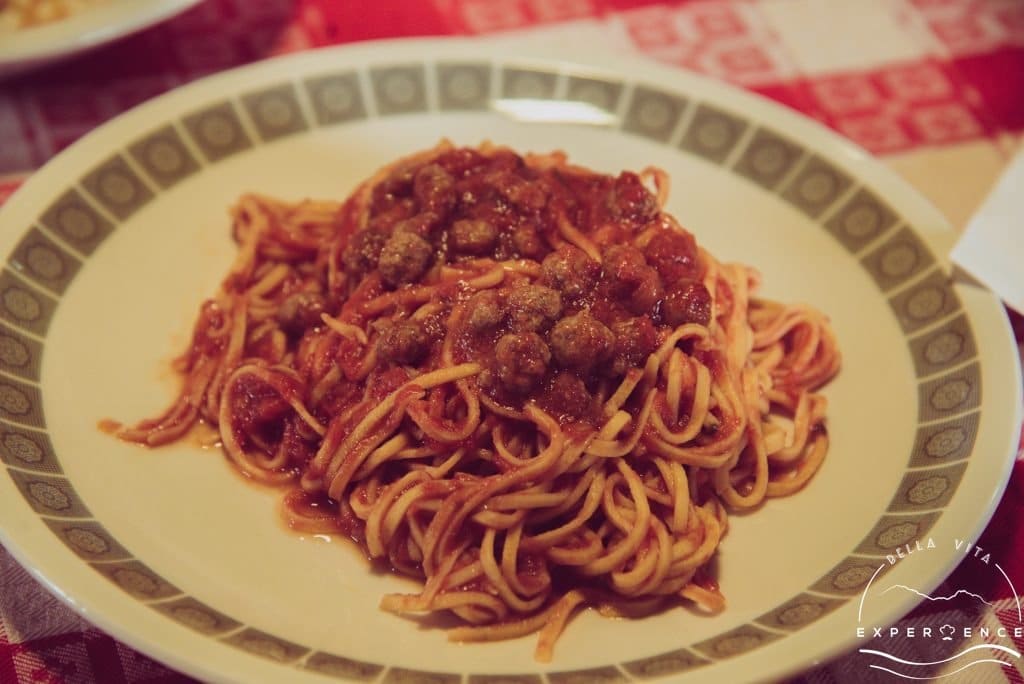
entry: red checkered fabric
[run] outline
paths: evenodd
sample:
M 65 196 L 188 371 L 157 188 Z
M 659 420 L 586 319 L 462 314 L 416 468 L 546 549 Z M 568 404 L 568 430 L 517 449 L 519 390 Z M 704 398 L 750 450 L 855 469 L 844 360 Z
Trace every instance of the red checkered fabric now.
M 628 2 L 617 0 L 434 0 L 427 2 L 384 0 L 371 3 L 341 3 L 330 0 L 208 0 L 186 14 L 99 51 L 11 81 L 0 94 L 0 175 L 32 171 L 90 129 L 136 104 L 196 78 L 273 55 L 336 43 L 417 35 L 481 34 L 596 18 L 628 46 L 663 62 L 724 80 L 755 91 L 814 117 L 877 154 L 986 138 L 1024 130 L 1024 4 L 1018 0 L 871 0 L 831 5 L 804 0 L 706 0 L 664 3 Z M 826 61 L 815 59 L 816 45 L 835 42 L 835 36 L 807 31 L 804 5 L 818 13 L 849 5 L 841 14 L 867 18 L 858 22 L 886 21 L 890 29 L 880 35 L 853 35 L 861 44 L 847 54 L 835 49 Z M 826 15 L 816 25 L 819 32 L 831 26 Z

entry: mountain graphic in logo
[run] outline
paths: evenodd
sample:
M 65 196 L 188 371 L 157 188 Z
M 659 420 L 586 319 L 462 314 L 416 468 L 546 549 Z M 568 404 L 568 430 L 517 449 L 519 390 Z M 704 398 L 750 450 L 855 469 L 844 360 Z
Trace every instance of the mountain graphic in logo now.
M 924 599 L 934 602 L 948 602 L 960 599 L 966 600 L 973 599 L 991 607 L 993 604 L 977 594 L 964 589 L 960 589 L 947 596 L 932 596 L 902 584 L 894 584 L 880 593 L 883 595 L 893 590 L 897 589 L 912 593 Z

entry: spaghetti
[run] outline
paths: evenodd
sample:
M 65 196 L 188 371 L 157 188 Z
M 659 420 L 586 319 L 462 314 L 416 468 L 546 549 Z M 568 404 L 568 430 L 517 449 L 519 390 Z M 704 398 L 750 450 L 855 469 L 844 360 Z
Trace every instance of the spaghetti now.
M 719 263 L 663 210 L 669 179 L 658 169 L 608 176 L 569 164 L 562 153 L 520 156 L 501 147 L 457 148 L 445 143 L 382 168 L 341 204 L 324 201 L 287 203 L 255 195 L 242 196 L 231 214 L 238 254 L 217 295 L 202 305 L 189 348 L 175 363 L 185 380 L 181 394 L 164 414 L 116 432 L 124 440 L 155 446 L 180 439 L 200 420 L 217 427 L 224 450 L 237 469 L 258 482 L 284 486 L 283 514 L 296 531 L 347 534 L 374 560 L 423 582 L 419 594 L 385 596 L 382 608 L 401 613 L 452 612 L 464 623 L 448 633 L 456 641 L 496 640 L 539 632 L 536 658 L 546 662 L 567 619 L 582 605 L 631 616 L 683 600 L 717 611 L 725 602 L 707 566 L 728 528 L 728 512 L 756 508 L 767 498 L 795 493 L 813 476 L 826 454 L 825 398 L 814 391 L 836 374 L 841 358 L 826 317 L 807 306 L 784 305 L 754 297 L 761 277 L 748 266 Z

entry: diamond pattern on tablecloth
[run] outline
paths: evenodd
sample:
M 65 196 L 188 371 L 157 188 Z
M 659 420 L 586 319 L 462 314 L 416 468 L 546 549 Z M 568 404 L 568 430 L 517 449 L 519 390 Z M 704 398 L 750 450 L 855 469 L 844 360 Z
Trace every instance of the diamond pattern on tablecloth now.
M 895 20 L 899 8 L 891 2 L 822 2 L 818 0 L 761 0 L 757 5 L 767 24 L 778 37 L 800 72 L 810 77 L 844 71 L 867 69 L 883 64 L 920 59 L 928 55 L 926 46 L 916 40 L 909 40 L 906 30 Z
M 460 32 L 479 34 L 523 28 L 536 25 L 590 17 L 599 13 L 601 0 L 432 0 L 438 14 L 449 18 Z
M 21 116 L 17 108 L 17 100 L 9 94 L 0 94 L 0 139 L 4 142 L 0 147 L 0 169 L 6 168 L 13 169 L 28 169 L 35 165 L 34 160 L 33 147 L 26 138 L 21 121 Z
M 795 76 L 797 71 L 786 50 L 765 20 L 755 3 L 742 3 L 723 0 L 711 0 L 706 2 L 682 4 L 676 6 L 656 5 L 630 10 L 611 16 L 608 23 L 611 30 L 643 53 L 661 61 L 748 87 L 785 81 Z
M 25 684 L 89 684 L 99 680 L 90 660 L 87 644 L 87 635 L 83 633 L 69 633 L 33 641 L 30 648 L 13 648 L 12 658 L 18 682 Z M 106 676 L 117 677 L 113 672 Z
M 111 639 L 110 641 L 115 645 L 119 661 L 119 665 L 123 672 L 126 681 L 130 684 L 138 683 L 155 684 L 185 684 L 194 680 L 169 669 L 156 661 Z
M 1024 3 L 1017 0 L 907 0 L 921 16 L 925 24 L 941 45 L 954 57 L 984 53 L 1011 46 L 1024 46 Z
M 89 624 L 50 594 L 21 567 L 5 550 L 0 549 L 0 617 L 10 640 L 16 643 L 88 629 Z
M 996 135 L 999 124 L 986 109 L 982 98 L 975 88 L 950 64 L 930 59 L 894 64 L 871 70 L 840 73 L 815 79 L 808 84 L 808 92 L 815 101 L 821 120 L 874 153 L 889 153 L 912 147 L 960 142 Z

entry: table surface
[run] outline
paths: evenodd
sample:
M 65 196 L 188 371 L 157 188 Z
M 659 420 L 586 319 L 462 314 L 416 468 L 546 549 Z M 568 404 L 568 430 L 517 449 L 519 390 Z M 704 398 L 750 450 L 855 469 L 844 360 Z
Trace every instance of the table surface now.
M 32 172 L 92 128 L 139 103 L 197 78 L 267 57 L 322 46 L 380 38 L 426 35 L 528 34 L 570 36 L 574 30 L 602 31 L 611 50 L 638 52 L 680 69 L 695 71 L 767 96 L 823 123 L 870 151 L 924 194 L 961 230 L 1024 139 L 1024 0 L 700 0 L 668 2 L 613 0 L 376 0 L 367 3 L 336 0 L 206 0 L 183 15 L 91 53 L 0 84 L 0 202 L 9 197 Z M 90 626 L 41 587 L 0 546 L 0 682 L 62 684 L 66 682 L 190 682 Z M 977 543 L 999 561 L 1018 587 L 1024 584 L 1024 463 L 1018 459 L 1002 503 Z M 873 681 L 861 655 L 852 653 L 800 676 L 806 682 Z M 1024 666 L 1019 659 L 972 668 L 972 681 L 1024 681 Z M 968 617 L 977 625 L 1007 623 L 1012 596 L 993 586 L 985 612 Z M 904 620 L 907 626 L 942 625 L 950 617 L 935 605 L 919 607 Z M 979 587 L 966 562 L 943 585 Z M 1010 314 L 1019 344 L 1024 337 L 1022 318 Z M 1024 650 L 1024 639 L 1013 638 L 1015 649 Z M 932 677 L 948 674 L 938 665 Z

